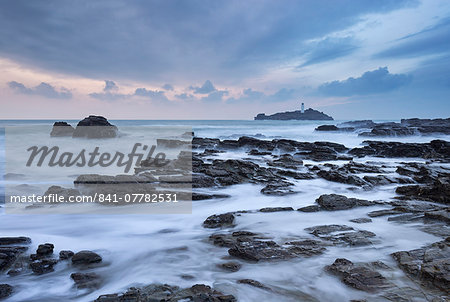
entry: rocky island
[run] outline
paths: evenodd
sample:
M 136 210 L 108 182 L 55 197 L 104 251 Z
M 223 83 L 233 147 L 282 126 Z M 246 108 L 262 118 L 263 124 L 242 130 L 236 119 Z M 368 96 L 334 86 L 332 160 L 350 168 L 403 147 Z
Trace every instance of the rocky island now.
M 311 108 L 304 110 L 304 105 L 302 102 L 302 108 L 301 110 L 281 112 L 270 115 L 266 115 L 265 113 L 261 113 L 254 117 L 254 120 L 333 120 L 332 117 L 322 112 L 315 110 Z

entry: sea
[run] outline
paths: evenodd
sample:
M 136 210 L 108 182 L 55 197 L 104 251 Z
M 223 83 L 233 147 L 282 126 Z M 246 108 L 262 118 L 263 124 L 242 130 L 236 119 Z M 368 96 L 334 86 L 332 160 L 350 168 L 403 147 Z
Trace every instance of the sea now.
M 94 271 L 102 277 L 102 286 L 97 290 L 77 289 L 70 275 L 81 270 L 61 260 L 52 273 L 36 275 L 29 272 L 12 277 L 1 272 L 0 282 L 12 285 L 15 289 L 14 293 L 7 301 L 92 301 L 103 294 L 124 292 L 131 287 L 139 287 L 153 283 L 160 283 L 188 287 L 194 284 L 207 284 L 227 294 L 232 294 L 240 301 L 348 301 L 368 298 L 368 294 L 346 286 L 338 278 L 327 273 L 324 267 L 333 263 L 336 258 L 346 258 L 354 262 L 382 261 L 388 265 L 396 266 L 390 254 L 400 250 L 411 250 L 441 239 L 422 231 L 419 224 L 401 224 L 390 221 L 385 217 L 372 218 L 372 223 L 358 225 L 348 220 L 365 216 L 368 212 L 387 208 L 382 205 L 335 212 L 300 213 L 296 211 L 290 212 L 242 215 L 237 217 L 236 230 L 246 230 L 270 235 L 274 241 L 284 241 L 297 236 L 311 237 L 304 229 L 312 226 L 330 224 L 343 224 L 377 233 L 376 242 L 373 246 L 353 247 L 330 246 L 323 255 L 306 258 L 302 257 L 286 261 L 255 263 L 241 262 L 242 268 L 236 272 L 225 272 L 217 265 L 230 260 L 226 248 L 215 246 L 208 242 L 208 236 L 221 231 L 203 228 L 202 223 L 209 215 L 244 210 L 253 210 L 265 207 L 291 207 L 295 209 L 313 204 L 320 195 L 333 193 L 364 199 L 390 201 L 395 195 L 396 185 L 386 185 L 370 191 L 355 189 L 349 185 L 319 179 L 294 181 L 297 194 L 282 196 L 267 196 L 260 193 L 262 185 L 248 184 L 236 185 L 220 189 L 202 189 L 201 192 L 226 194 L 231 197 L 192 202 L 192 212 L 187 214 L 11 214 L 0 209 L 0 237 L 25 236 L 32 238 L 30 252 L 35 250 L 40 243 L 54 243 L 56 255 L 60 250 L 91 250 L 101 255 L 103 259 L 101 266 L 81 272 Z M 340 143 L 350 148 L 361 146 L 369 138 L 358 136 L 358 132 L 319 132 L 314 130 L 318 125 L 342 123 L 347 121 L 273 121 L 227 120 L 198 121 L 184 120 L 171 121 L 163 120 L 111 120 L 125 135 L 113 140 L 114 145 L 142 137 L 147 127 L 170 127 L 179 126 L 191 129 L 197 137 L 236 139 L 244 135 L 266 140 L 282 138 L 308 142 L 325 141 Z M 22 184 L 21 180 L 4 180 L 6 161 L 14 161 L 13 154 L 5 154 L 5 133 L 9 127 L 19 127 L 25 131 L 21 139 L 27 141 L 40 140 L 35 130 L 44 129 L 43 133 L 50 133 L 54 120 L 1 120 L 0 125 L 0 186 Z M 38 174 L 23 176 L 45 180 L 44 186 L 58 180 L 70 188 L 76 175 L 59 171 L 56 176 L 52 167 L 43 167 Z M 419 143 L 439 139 L 450 140 L 450 136 L 438 135 L 379 138 L 369 139 Z M 369 157 L 355 160 L 362 162 L 382 162 L 394 169 L 399 163 L 411 161 L 424 162 L 422 158 L 402 158 L 390 159 Z M 398 269 L 390 272 L 397 285 L 415 287 L 413 283 Z M 254 279 L 274 289 L 269 291 L 237 283 L 241 279 Z M 245 153 L 232 151 L 215 155 L 218 159 L 247 157 Z M 70 137 L 59 140 L 61 145 L 74 143 Z M 75 126 L 77 121 L 68 121 Z M 419 296 L 416 301 L 423 301 Z

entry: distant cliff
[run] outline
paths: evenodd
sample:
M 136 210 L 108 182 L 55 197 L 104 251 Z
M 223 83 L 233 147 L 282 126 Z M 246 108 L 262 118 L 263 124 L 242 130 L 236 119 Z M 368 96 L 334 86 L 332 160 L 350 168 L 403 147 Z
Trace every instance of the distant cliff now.
M 277 113 L 270 115 L 265 115 L 265 113 L 261 113 L 256 116 L 253 120 L 333 120 L 333 118 L 327 115 L 322 112 L 309 108 L 302 113 L 300 110 L 294 111 L 290 111 Z

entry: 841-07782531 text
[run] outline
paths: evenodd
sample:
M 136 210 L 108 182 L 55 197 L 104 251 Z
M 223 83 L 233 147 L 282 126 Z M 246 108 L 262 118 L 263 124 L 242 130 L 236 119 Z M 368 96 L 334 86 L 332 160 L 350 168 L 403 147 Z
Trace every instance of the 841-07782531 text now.
M 12 203 L 97 203 L 161 203 L 165 202 L 170 203 L 176 203 L 178 202 L 176 193 L 138 193 L 116 194 L 102 194 L 96 193 L 92 195 L 77 195 L 65 196 L 57 194 L 41 195 L 31 194 L 33 195 L 11 195 L 9 201 Z

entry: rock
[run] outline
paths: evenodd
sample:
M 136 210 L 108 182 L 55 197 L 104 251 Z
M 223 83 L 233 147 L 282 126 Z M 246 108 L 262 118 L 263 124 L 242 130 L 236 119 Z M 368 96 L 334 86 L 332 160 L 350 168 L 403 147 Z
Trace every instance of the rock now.
M 310 108 L 303 111 L 305 112 L 299 111 L 301 110 L 286 112 L 276 113 L 268 116 L 263 113 L 258 114 L 254 119 L 257 120 L 333 120 L 333 118 L 323 113 L 313 109 Z
M 52 132 L 51 130 L 50 136 L 53 137 L 57 137 L 72 136 L 75 129 L 69 124 L 66 122 L 55 122 L 53 125 Z
M 248 154 L 254 156 L 260 156 L 271 155 L 271 152 L 267 151 L 260 151 L 257 149 L 253 149 L 249 151 Z
M 308 239 L 304 240 L 291 241 L 284 243 L 287 245 L 292 245 L 292 247 L 289 247 L 288 250 L 293 253 L 297 255 L 302 255 L 300 256 L 308 257 L 323 254 L 326 250 L 325 246 L 328 245 L 321 241 L 320 241 Z
M 31 263 L 30 262 L 30 267 L 34 273 L 39 275 L 49 273 L 54 271 L 54 267 L 57 263 L 58 261 L 54 259 L 43 259 L 41 260 L 37 260 Z
M 376 236 L 377 235 L 369 231 L 361 230 L 355 230 L 351 227 L 343 225 L 324 225 L 304 229 L 317 237 L 326 240 L 335 244 L 341 244 L 353 246 L 359 246 L 370 245 L 373 243 L 371 239 L 368 239 Z
M 23 252 L 24 252 L 28 249 L 27 247 L 19 246 L 5 246 L 7 247 L 0 246 L 0 271 L 3 271 L 9 269 Z
M 265 195 L 285 196 L 286 195 L 298 193 L 290 189 L 293 184 L 286 182 L 279 182 L 277 183 L 271 183 L 267 185 L 263 188 L 261 189 L 261 193 Z
M 220 263 L 219 267 L 225 270 L 233 272 L 239 271 L 242 265 L 236 262 L 226 262 L 221 264 Z
M 368 218 L 359 218 L 355 219 L 351 219 L 350 221 L 356 223 L 368 223 L 372 222 L 372 219 Z
M 319 126 L 314 130 L 319 131 L 336 131 L 340 129 L 337 126 L 333 125 L 322 125 L 320 126 Z
M 196 192 L 192 192 L 192 201 L 205 200 L 214 199 L 229 198 L 230 196 L 231 195 L 223 194 L 209 194 Z
M 89 115 L 91 116 L 85 118 L 78 123 L 73 133 L 73 137 L 96 138 L 113 138 L 118 136 L 118 131 L 117 127 L 109 123 L 105 117 L 99 116 Z
M 372 293 L 385 289 L 390 287 L 390 286 L 385 277 L 384 277 L 378 272 L 367 267 L 353 264 L 351 261 L 341 258 L 337 258 L 333 264 L 326 267 L 326 270 L 340 277 L 343 283 L 347 285 L 356 289 Z
M 227 226 L 232 226 L 234 221 L 234 215 L 231 213 L 224 213 L 226 214 L 212 215 L 210 216 L 204 221 L 203 226 L 206 228 L 217 228 Z
M 95 273 L 91 272 L 89 273 L 72 273 L 70 277 L 73 281 L 74 280 L 75 284 L 78 289 L 89 288 L 99 288 L 102 282 L 101 277 Z
M 358 199 L 354 198 L 347 198 L 346 196 L 335 194 L 324 194 L 319 197 L 316 201 L 319 205 L 321 209 L 329 211 L 345 210 L 353 208 L 360 206 L 368 206 L 375 205 L 375 203 L 371 201 Z
M 182 289 L 176 286 L 157 284 L 151 284 L 142 288 L 130 288 L 125 294 L 116 294 L 102 295 L 93 302 L 123 302 L 127 301 L 142 302 L 153 302 L 157 301 L 174 302 L 188 301 L 209 302 L 235 302 L 237 301 L 235 297 L 231 295 L 226 295 L 218 291 L 213 289 L 209 286 L 201 284 L 197 284 L 189 288 Z
M 296 255 L 272 241 L 252 240 L 248 241 L 240 241 L 236 243 L 233 247 L 228 250 L 228 253 L 232 256 L 245 260 L 258 262 L 259 261 L 281 260 L 285 260 L 290 259 L 296 257 Z
M 445 222 L 450 223 L 450 216 L 449 209 L 444 209 L 446 210 L 441 210 L 426 212 L 424 213 L 424 217 L 428 219 L 437 220 Z
M 38 257 L 43 257 L 48 256 L 53 254 L 54 246 L 54 245 L 50 243 L 46 243 L 38 246 L 36 253 Z
M 265 207 L 267 208 L 262 208 L 258 211 L 267 213 L 268 212 L 274 212 L 289 211 L 293 211 L 295 210 L 291 207 Z
M 403 195 L 402 197 L 409 199 L 425 200 L 435 202 L 446 204 L 450 204 L 450 183 L 441 183 L 440 181 L 436 181 L 433 185 L 415 185 L 401 186 L 396 188 L 396 193 Z
M 396 215 L 401 214 L 404 212 L 397 210 L 391 209 L 387 209 L 385 210 L 381 210 L 373 211 L 368 213 L 368 216 L 373 218 L 374 217 L 379 217 L 383 216 Z
M 7 284 L 0 284 L 0 299 L 4 299 L 8 297 L 12 294 L 13 290 L 13 287 Z
M 329 181 L 347 184 L 358 186 L 363 186 L 367 185 L 367 183 L 359 177 L 348 173 L 336 170 L 321 170 L 317 172 L 318 176 L 325 179 Z
M 61 252 L 60 250 L 59 256 L 60 260 L 67 260 L 71 258 L 74 254 L 74 252 L 69 250 L 62 250 Z
M 254 287 L 261 288 L 259 289 L 271 290 L 270 288 L 264 285 L 258 281 L 251 279 L 241 279 L 236 282 L 242 284 L 247 284 Z
M 393 253 L 392 255 L 397 262 L 400 268 L 422 285 L 429 287 L 436 288 L 448 293 L 448 289 L 450 288 L 450 249 L 449 251 L 450 241 L 448 237 L 447 240 L 437 242 L 419 249 L 407 251 L 401 251 Z
M 19 244 L 20 245 L 27 245 L 31 243 L 31 239 L 27 237 L 0 237 L 0 246 L 9 245 Z
M 361 136 L 370 136 L 374 137 L 383 136 L 408 136 L 417 134 L 416 129 L 403 126 L 396 123 L 381 123 L 383 124 L 378 124 L 374 126 L 370 132 L 363 132 L 358 135 Z
M 305 212 L 318 212 L 320 209 L 321 208 L 317 205 L 309 205 L 311 206 L 306 206 L 298 209 L 298 211 Z
M 102 261 L 102 257 L 96 253 L 91 251 L 84 250 L 79 252 L 75 253 L 72 258 L 72 264 L 77 265 L 86 265 L 96 263 L 98 263 Z

